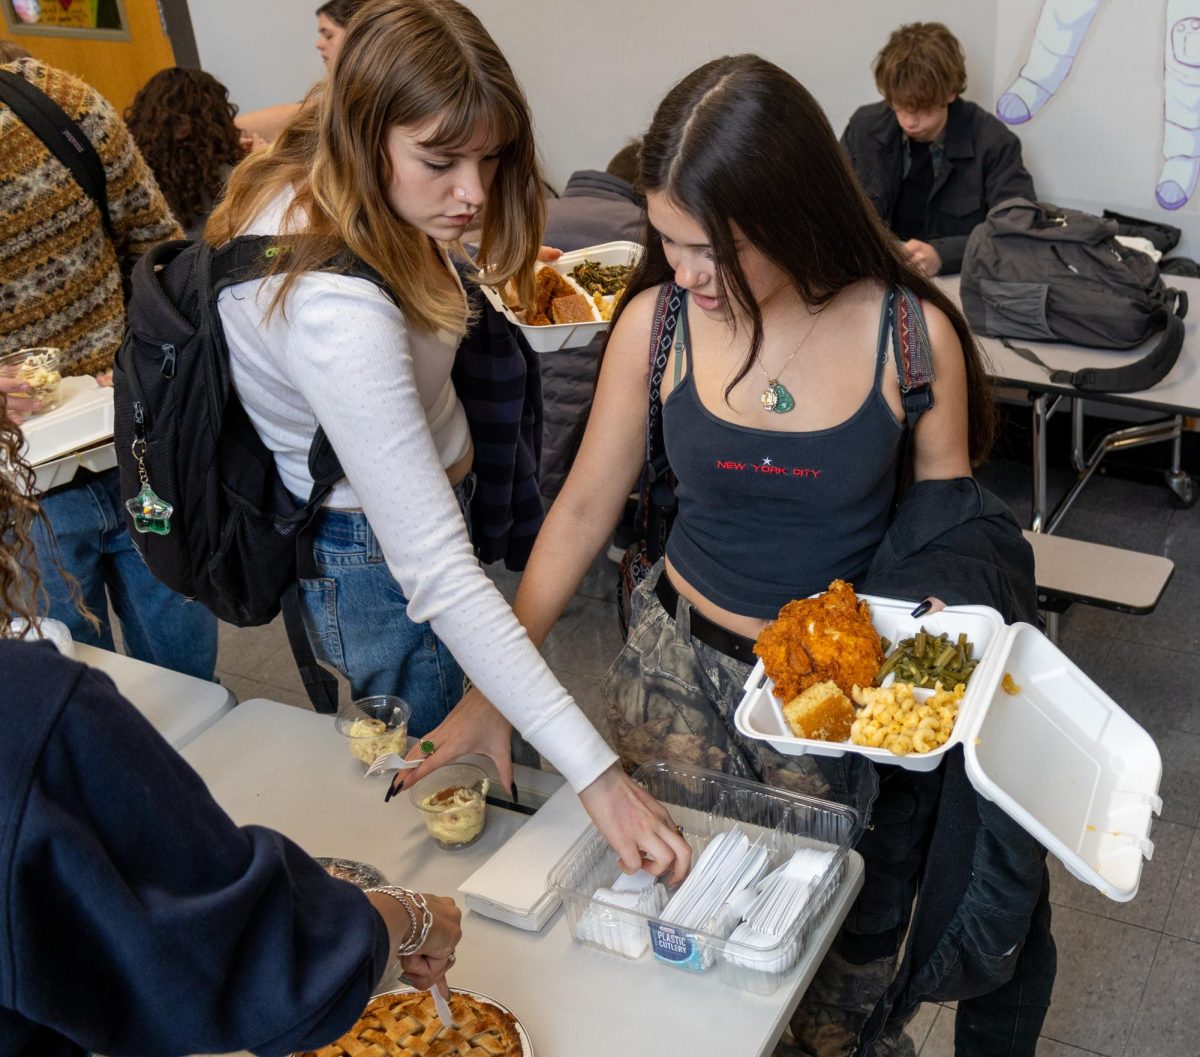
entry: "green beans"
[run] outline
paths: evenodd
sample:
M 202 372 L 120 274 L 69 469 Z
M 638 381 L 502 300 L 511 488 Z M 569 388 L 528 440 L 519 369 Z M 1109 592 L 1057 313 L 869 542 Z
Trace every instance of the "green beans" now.
M 911 683 L 915 686 L 931 688 L 939 681 L 945 689 L 951 689 L 958 683 L 967 683 L 978 662 L 972 657 L 973 646 L 961 632 L 953 642 L 946 633 L 934 636 L 921 627 L 915 636 L 901 640 L 886 658 L 875 680 L 879 684 L 888 674 L 893 673 L 897 682 Z

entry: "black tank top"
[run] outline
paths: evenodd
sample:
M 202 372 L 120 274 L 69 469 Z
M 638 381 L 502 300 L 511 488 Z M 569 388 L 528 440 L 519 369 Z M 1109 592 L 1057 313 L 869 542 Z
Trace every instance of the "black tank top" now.
M 862 405 L 843 423 L 824 430 L 794 433 L 751 428 L 724 421 L 703 406 L 694 387 L 685 295 L 677 334 L 686 354 L 687 372 L 662 405 L 666 454 L 677 479 L 678 512 L 666 545 L 666 555 L 682 576 L 713 603 L 741 615 L 771 619 L 787 601 L 823 591 L 835 577 L 852 581 L 865 570 L 886 529 L 897 483 L 897 465 L 906 426 L 892 412 L 881 390 L 888 335 L 887 297 L 881 315 L 874 382 Z

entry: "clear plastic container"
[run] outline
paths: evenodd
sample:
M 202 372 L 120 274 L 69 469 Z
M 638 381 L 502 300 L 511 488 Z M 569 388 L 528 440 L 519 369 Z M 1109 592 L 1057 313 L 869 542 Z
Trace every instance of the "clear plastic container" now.
M 335 722 L 336 729 L 348 739 L 351 753 L 367 767 L 380 756 L 392 752 L 404 757 L 407 750 L 407 726 L 412 710 L 404 699 L 391 695 L 376 695 L 359 699 L 344 705 L 339 709 Z
M 486 798 L 490 783 L 488 776 L 481 768 L 469 763 L 453 763 L 439 768 L 416 783 L 409 792 L 411 801 L 421 814 L 431 837 L 438 846 L 448 850 L 463 849 L 478 840 L 486 824 Z
M 14 379 L 28 384 L 30 388 L 28 396 L 41 402 L 37 411 L 24 413 L 28 415 L 42 414 L 59 406 L 61 378 L 60 369 L 61 350 L 54 347 L 30 347 L 0 357 L 0 377 Z
M 833 852 L 830 864 L 814 885 L 811 899 L 789 929 L 770 947 L 752 947 L 727 939 L 737 920 L 728 920 L 714 931 L 689 930 L 658 921 L 651 915 L 598 902 L 593 896 L 597 889 L 611 885 L 621 872 L 615 855 L 594 826 L 590 828 L 550 872 L 547 885 L 562 898 L 572 936 L 579 942 L 630 959 L 632 950 L 641 948 L 663 964 L 689 971 L 715 971 L 730 986 L 764 995 L 773 993 L 797 962 L 812 931 L 845 876 L 847 856 L 861 829 L 857 812 L 842 805 L 699 768 L 662 762 L 643 766 L 632 777 L 667 808 L 698 856 L 713 837 L 737 825 L 771 851 L 769 870 L 781 865 L 800 847 L 819 847 Z

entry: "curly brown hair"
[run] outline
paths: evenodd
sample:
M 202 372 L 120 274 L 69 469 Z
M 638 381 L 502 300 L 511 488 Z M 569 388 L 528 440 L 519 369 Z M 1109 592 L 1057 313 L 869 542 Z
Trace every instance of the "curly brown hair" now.
M 31 633 L 39 621 L 45 596 L 37 573 L 32 536 L 35 520 L 44 517 L 35 498 L 35 474 L 22 456 L 23 436 L 20 428 L 8 418 L 6 396 L 0 392 L 0 460 L 6 468 L 0 475 L 0 518 L 3 522 L 3 533 L 0 537 L 0 637 L 8 637 L 11 633 L 9 622 L 16 616 L 28 621 L 21 637 Z
M 244 157 L 234 119 L 238 108 L 230 102 L 227 87 L 203 71 L 175 67 L 158 72 L 140 90 L 125 113 L 126 125 L 154 174 L 176 219 L 186 228 L 207 214 L 221 193 L 231 167 Z

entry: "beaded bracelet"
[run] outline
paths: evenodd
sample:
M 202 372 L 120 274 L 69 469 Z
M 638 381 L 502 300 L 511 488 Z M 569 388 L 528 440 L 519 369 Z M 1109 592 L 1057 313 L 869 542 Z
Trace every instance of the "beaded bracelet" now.
M 433 923 L 433 916 L 423 895 L 417 892 L 397 886 L 377 886 L 364 890 L 386 895 L 399 903 L 403 908 L 409 920 L 409 928 L 404 939 L 395 949 L 395 957 L 401 957 L 414 954 L 424 946 Z M 421 920 L 418 924 L 415 909 L 421 910 Z

